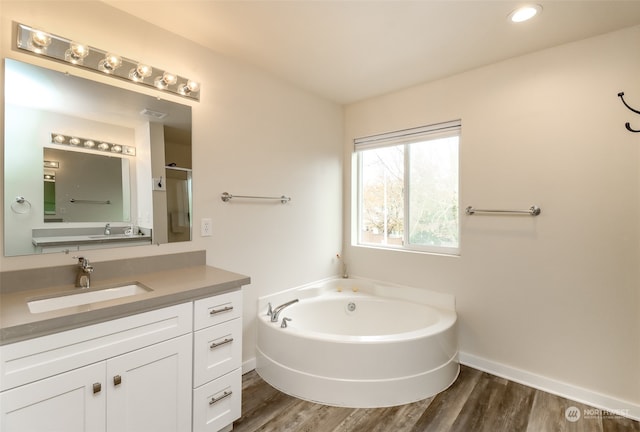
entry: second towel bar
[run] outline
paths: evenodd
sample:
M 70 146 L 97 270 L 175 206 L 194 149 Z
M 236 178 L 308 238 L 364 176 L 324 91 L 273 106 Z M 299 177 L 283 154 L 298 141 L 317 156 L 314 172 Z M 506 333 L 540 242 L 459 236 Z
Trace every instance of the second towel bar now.
M 527 210 L 506 210 L 484 209 L 476 209 L 469 205 L 466 209 L 466 215 L 472 215 L 476 213 L 488 213 L 511 214 L 527 214 L 532 216 L 536 216 L 541 213 L 541 209 L 538 206 L 534 205 Z
M 279 197 L 252 196 L 233 195 L 227 192 L 223 192 L 221 195 L 221 200 L 224 202 L 228 202 L 234 198 L 252 199 L 269 200 L 277 200 L 284 204 L 292 200 L 291 198 L 283 195 Z

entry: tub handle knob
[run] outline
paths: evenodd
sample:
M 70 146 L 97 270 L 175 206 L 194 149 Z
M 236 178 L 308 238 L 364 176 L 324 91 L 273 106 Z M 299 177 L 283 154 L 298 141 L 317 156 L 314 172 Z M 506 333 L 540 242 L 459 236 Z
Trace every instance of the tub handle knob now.
M 267 316 L 271 317 L 273 314 L 272 304 L 269 301 L 268 306 Z
M 288 328 L 287 321 L 292 321 L 292 319 L 287 317 L 284 317 L 282 320 L 281 326 L 279 327 L 284 328 Z

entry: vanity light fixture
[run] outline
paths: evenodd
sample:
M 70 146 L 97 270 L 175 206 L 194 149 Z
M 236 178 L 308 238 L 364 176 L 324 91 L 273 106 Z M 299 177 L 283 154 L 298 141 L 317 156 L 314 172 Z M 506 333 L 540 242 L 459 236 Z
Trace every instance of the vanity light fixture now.
M 542 6 L 537 4 L 532 4 L 520 7 L 509 14 L 509 18 L 511 22 L 518 23 L 523 22 L 531 19 L 537 15 L 542 11 Z
M 84 149 L 101 153 L 103 152 L 121 154 L 128 156 L 135 156 L 136 152 L 135 147 L 105 142 L 101 141 L 96 146 L 96 141 L 91 139 L 75 137 L 56 133 L 51 133 L 51 143 L 58 144 L 67 145 L 79 147 L 81 143 Z
M 65 62 L 71 65 L 103 74 L 177 95 L 196 101 L 200 100 L 200 84 L 195 81 L 134 60 L 123 57 L 118 54 L 75 42 L 60 36 L 38 30 L 22 24 L 17 24 L 17 48 L 48 58 Z M 144 80 L 154 74 L 154 79 Z

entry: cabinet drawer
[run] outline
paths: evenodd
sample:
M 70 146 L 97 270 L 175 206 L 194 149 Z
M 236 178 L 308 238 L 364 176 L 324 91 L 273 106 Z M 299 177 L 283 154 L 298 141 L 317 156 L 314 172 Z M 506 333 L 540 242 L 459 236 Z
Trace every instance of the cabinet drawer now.
M 241 317 L 242 296 L 242 292 L 238 290 L 233 292 L 222 294 L 208 298 L 194 301 L 194 330 L 198 330 L 210 326 L 214 325 L 237 318 Z
M 193 432 L 216 432 L 229 425 L 240 417 L 241 411 L 241 370 L 237 369 L 229 373 L 194 390 L 193 401 Z
M 198 387 L 206 382 L 225 374 L 241 366 L 242 348 L 242 320 L 238 318 L 204 329 L 200 330 L 194 333 L 194 387 Z
M 11 344 L 0 346 L 0 391 L 11 388 L 131 351 L 192 332 L 192 303 L 185 303 L 180 305 L 173 306 L 53 334 Z

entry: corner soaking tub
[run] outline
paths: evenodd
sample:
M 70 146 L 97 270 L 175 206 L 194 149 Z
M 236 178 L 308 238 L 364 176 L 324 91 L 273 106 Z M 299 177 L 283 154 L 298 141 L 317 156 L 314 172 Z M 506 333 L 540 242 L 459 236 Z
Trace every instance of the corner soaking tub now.
M 459 372 L 456 332 L 456 316 L 453 296 L 412 288 L 361 279 L 335 279 L 312 284 L 264 297 L 259 299 L 258 336 L 256 353 L 256 370 L 264 380 L 279 390 L 302 399 L 329 405 L 364 408 L 394 406 L 417 401 L 432 396 L 445 389 L 455 381 Z M 274 308 L 295 299 L 300 300 L 281 310 L 277 322 L 271 322 L 267 312 L 269 302 Z M 283 318 L 288 318 L 285 328 L 281 326 Z

